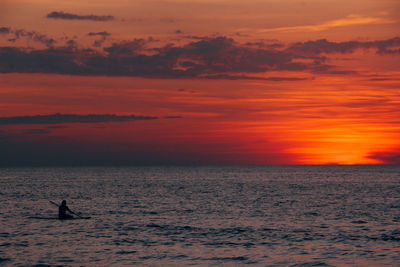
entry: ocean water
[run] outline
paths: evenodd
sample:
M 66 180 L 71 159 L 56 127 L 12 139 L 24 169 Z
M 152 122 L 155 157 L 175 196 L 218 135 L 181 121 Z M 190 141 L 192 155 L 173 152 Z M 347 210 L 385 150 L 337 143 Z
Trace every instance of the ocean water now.
M 275 166 L 253 167 L 143 167 L 121 168 L 38 168 L 0 169 L 0 265 L 9 266 L 282 266 L 400 266 L 400 166 Z M 69 207 L 83 216 L 92 216 L 89 220 L 57 221 L 57 208 L 48 201 L 60 202 L 65 198 Z

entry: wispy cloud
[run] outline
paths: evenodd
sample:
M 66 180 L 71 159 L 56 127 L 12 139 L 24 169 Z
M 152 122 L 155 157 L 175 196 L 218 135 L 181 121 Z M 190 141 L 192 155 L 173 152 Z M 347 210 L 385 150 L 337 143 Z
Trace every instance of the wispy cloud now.
M 61 11 L 55 11 L 50 13 L 45 17 L 53 19 L 76 20 L 83 20 L 102 21 L 110 21 L 115 19 L 115 17 L 110 15 L 92 15 L 94 14 L 86 15 L 79 15 L 71 13 L 69 13 Z
M 13 29 L 9 27 L 0 27 L 0 34 L 14 35 L 13 36 L 13 38 L 9 39 L 9 41 L 14 42 L 22 38 L 25 38 L 36 42 L 41 43 L 49 47 L 53 46 L 56 42 L 56 40 L 46 35 L 36 31 L 28 31 L 24 29 Z
M 139 120 L 151 120 L 158 119 L 158 117 L 152 116 L 144 116 L 126 115 L 128 116 L 109 114 L 90 114 L 86 115 L 68 114 L 52 114 L 50 115 L 21 116 L 13 117 L 0 117 L 0 125 L 19 124 L 50 124 L 73 123 L 90 123 L 113 122 L 117 122 Z M 42 132 L 36 132 L 33 129 L 33 132 L 29 132 L 29 134 L 35 133 L 44 133 Z
M 320 31 L 327 30 L 332 28 L 352 26 L 361 25 L 386 24 L 391 24 L 400 22 L 399 20 L 390 19 L 379 17 L 367 17 L 359 15 L 350 15 L 346 17 L 339 19 L 327 21 L 319 24 L 309 25 L 291 26 L 283 27 L 269 28 L 257 29 L 256 31 L 260 33 L 281 32 L 292 32 L 301 31 L 299 32 L 308 31 Z M 239 29 L 239 31 L 253 31 L 249 28 L 244 29 Z

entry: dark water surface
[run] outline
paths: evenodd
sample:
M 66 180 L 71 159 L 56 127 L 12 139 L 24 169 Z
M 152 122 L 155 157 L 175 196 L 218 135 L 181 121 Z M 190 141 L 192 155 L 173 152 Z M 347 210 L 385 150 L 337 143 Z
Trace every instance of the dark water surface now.
M 130 266 L 134 265 L 169 266 L 350 266 L 400 266 L 400 166 L 266 166 L 262 167 L 164 167 L 116 168 L 48 168 L 0 169 L 0 265 L 9 266 Z M 70 208 L 84 216 L 92 216 L 91 220 L 75 220 L 67 221 L 36 219 L 30 217 L 57 217 L 57 208 L 50 204 L 49 200 L 59 202 L 66 198 Z

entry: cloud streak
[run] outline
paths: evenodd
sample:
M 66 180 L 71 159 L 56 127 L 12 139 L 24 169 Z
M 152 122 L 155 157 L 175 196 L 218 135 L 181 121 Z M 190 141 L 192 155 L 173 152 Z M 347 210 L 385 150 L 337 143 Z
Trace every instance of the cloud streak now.
M 362 25 L 387 24 L 392 24 L 400 22 L 399 20 L 395 20 L 378 17 L 366 17 L 358 15 L 350 15 L 346 17 L 339 19 L 327 21 L 319 24 L 311 25 L 291 26 L 285 27 L 269 28 L 263 29 L 259 29 L 256 31 L 260 33 L 283 32 L 308 32 L 328 30 L 333 28 L 342 27 Z M 252 29 L 239 29 L 239 31 L 247 31 Z
M 115 19 L 115 17 L 110 15 L 92 15 L 94 14 L 88 15 L 79 15 L 71 13 L 69 13 L 61 11 L 54 11 L 50 13 L 45 17 L 52 19 L 56 19 L 73 20 L 82 20 L 101 21 L 111 21 Z
M 0 125 L 30 124 L 51 124 L 74 123 L 91 123 L 114 122 L 120 122 L 140 120 L 153 120 L 158 119 L 158 117 L 152 116 L 141 116 L 129 115 L 125 116 L 112 114 L 90 114 L 86 115 L 68 114 L 52 114 L 50 115 L 21 116 L 13 117 L 0 117 Z M 26 134 L 38 134 L 44 132 L 38 132 L 35 130 L 32 131 L 31 130 Z
M 331 42 L 325 39 L 316 40 L 316 41 L 299 42 L 292 45 L 285 51 L 300 55 L 305 56 L 319 55 L 323 53 L 330 54 L 338 53 L 343 54 L 348 54 L 352 53 L 358 49 L 369 49 L 373 48 L 376 49 L 378 54 L 389 54 L 400 53 L 400 49 L 398 48 L 400 45 L 400 37 L 390 38 L 392 39 L 372 41 L 362 42 L 358 41 L 338 42 Z

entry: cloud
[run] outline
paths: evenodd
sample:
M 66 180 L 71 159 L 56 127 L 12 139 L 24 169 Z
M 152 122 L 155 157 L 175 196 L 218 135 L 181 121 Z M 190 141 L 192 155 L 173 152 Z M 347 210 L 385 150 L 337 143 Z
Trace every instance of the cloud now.
M 89 31 L 88 36 L 110 36 L 111 34 L 105 31 L 101 32 L 90 32 Z
M 269 28 L 263 29 L 259 29 L 256 31 L 260 33 L 281 32 L 292 32 L 301 31 L 299 32 L 308 31 L 319 31 L 328 30 L 333 28 L 342 27 L 362 25 L 387 24 L 391 24 L 398 23 L 400 20 L 395 20 L 378 17 L 366 17 L 359 15 L 349 15 L 346 17 L 334 20 L 327 21 L 319 24 L 309 25 L 293 26 L 285 27 Z M 248 31 L 252 29 L 239 29 L 239 31 Z
M 12 29 L 8 27 L 1 27 L 0 30 L 0 34 L 13 34 L 15 38 L 9 38 L 8 41 L 13 42 L 14 42 L 22 38 L 26 38 L 33 41 L 44 44 L 45 45 L 49 47 L 51 47 L 56 44 L 56 41 L 52 38 L 47 36 L 47 35 L 34 31 L 27 31 L 23 29 Z
M 23 133 L 25 135 L 32 135 L 43 134 L 47 134 L 51 132 L 51 131 L 44 129 L 26 129 L 28 130 L 24 130 Z
M 168 119 L 179 119 L 184 117 L 181 116 L 166 116 L 163 118 Z
M 0 27 L 0 34 L 6 34 L 10 33 L 10 28 L 8 27 Z
M 124 41 L 119 43 L 115 43 L 113 44 L 109 47 L 104 48 L 104 51 L 108 52 L 111 58 L 112 57 L 128 57 L 136 55 L 140 52 L 143 51 L 144 45 L 145 47 L 146 41 L 143 39 L 135 39 L 132 41 Z
M 93 46 L 96 47 L 101 47 L 103 43 L 107 40 L 107 37 L 111 35 L 111 34 L 105 31 L 101 31 L 103 32 L 90 32 L 89 31 L 88 36 L 100 36 L 101 38 L 97 40 L 94 41 Z
M 378 160 L 382 162 L 384 164 L 400 164 L 400 152 L 374 152 L 369 155 L 368 158 Z
M 237 80 L 257 80 L 274 81 L 278 82 L 283 81 L 295 81 L 306 80 L 309 78 L 297 77 L 257 77 L 253 76 L 237 75 L 236 76 L 232 75 L 220 74 L 222 75 L 209 75 L 204 77 L 204 78 L 211 79 L 218 79 Z
M 356 41 L 344 42 L 331 42 L 325 39 L 295 43 L 286 47 L 276 42 L 271 45 L 240 44 L 231 38 L 220 36 L 199 39 L 179 46 L 172 44 L 154 48 L 149 48 L 150 39 L 138 39 L 116 42 L 102 49 L 80 48 L 74 40 L 68 42 L 66 46 L 50 46 L 46 49 L 28 49 L 13 47 L 0 47 L 0 73 L 53 73 L 79 75 L 129 76 L 156 78 L 194 78 L 217 79 L 238 79 L 280 81 L 294 81 L 307 79 L 299 77 L 264 77 L 258 74 L 274 71 L 300 71 L 341 75 L 354 74 L 354 71 L 340 69 L 336 66 L 327 64 L 328 59 L 326 54 L 341 53 L 351 53 L 358 49 L 376 49 L 376 53 L 381 54 L 399 53 L 400 37 L 396 37 L 391 39 L 365 42 Z M 105 38 L 106 32 L 91 33 Z M 99 46 L 103 43 L 95 44 L 95 46 Z M 43 37 L 43 41 L 48 40 Z
M 66 126 L 61 126 L 57 125 L 59 126 L 49 126 L 46 128 L 51 129 L 60 129 L 69 128 Z
M 126 116 L 110 114 L 91 114 L 87 115 L 67 114 L 52 114 L 50 115 L 21 116 L 15 117 L 0 117 L 0 125 L 21 124 L 50 124 L 73 123 L 90 123 L 113 122 L 118 122 L 138 120 L 151 120 L 158 119 L 158 117 L 150 116 L 142 116 L 128 115 Z M 35 133 L 36 130 L 33 130 L 33 132 L 29 132 L 30 134 Z
M 102 21 L 110 21 L 115 19 L 115 17 L 110 15 L 79 15 L 65 12 L 61 11 L 57 12 L 58 11 L 54 11 L 46 15 L 47 18 L 55 19 L 74 20 L 83 20 Z
M 0 47 L 0 72 L 34 72 L 85 75 L 133 76 L 148 77 L 173 78 L 195 77 L 206 78 L 210 75 L 233 73 L 259 73 L 272 70 L 304 70 L 308 68 L 306 64 L 293 62 L 294 56 L 288 52 L 264 49 L 252 48 L 238 44 L 232 39 L 224 37 L 218 37 L 193 42 L 179 47 L 170 45 L 150 50 L 145 48 L 148 41 L 141 39 L 135 39 L 131 41 L 123 41 L 104 48 L 104 53 L 89 49 L 78 49 L 71 47 L 57 47 L 46 49 L 29 50 L 11 47 Z
M 400 45 L 400 37 L 396 37 L 391 39 L 383 40 L 372 41 L 362 42 L 358 41 L 338 42 L 331 42 L 325 39 L 322 39 L 314 41 L 301 42 L 295 43 L 290 46 L 286 49 L 287 52 L 294 53 L 298 55 L 306 56 L 319 55 L 323 53 L 328 54 L 338 53 L 343 54 L 348 54 L 353 52 L 358 49 L 367 49 L 374 48 L 377 50 L 376 53 L 381 54 L 389 54 L 400 53 L 400 49 L 398 48 Z

